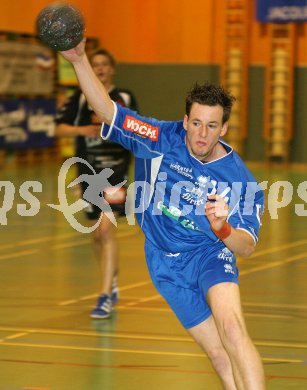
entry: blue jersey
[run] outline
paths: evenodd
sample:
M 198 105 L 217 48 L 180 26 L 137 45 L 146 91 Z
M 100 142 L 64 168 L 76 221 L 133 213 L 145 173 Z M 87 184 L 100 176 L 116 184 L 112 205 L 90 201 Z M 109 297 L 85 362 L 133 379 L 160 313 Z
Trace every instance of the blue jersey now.
M 183 121 L 161 121 L 151 118 L 144 117 L 128 109 L 115 104 L 115 113 L 111 126 L 103 125 L 102 130 L 102 137 L 116 142 L 132 152 L 135 156 L 135 184 L 136 188 L 135 209 L 137 219 L 147 239 L 155 246 L 171 253 L 183 252 L 192 250 L 199 246 L 207 246 L 215 243 L 219 240 L 212 231 L 208 220 L 204 212 L 204 207 L 209 194 L 218 194 L 223 197 L 229 206 L 228 222 L 235 228 L 244 230 L 248 233 L 257 241 L 261 215 L 263 211 L 264 197 L 263 192 L 253 176 L 241 159 L 232 149 L 229 145 L 220 140 L 228 154 L 212 162 L 202 162 L 190 154 L 185 142 L 186 131 L 183 127 Z

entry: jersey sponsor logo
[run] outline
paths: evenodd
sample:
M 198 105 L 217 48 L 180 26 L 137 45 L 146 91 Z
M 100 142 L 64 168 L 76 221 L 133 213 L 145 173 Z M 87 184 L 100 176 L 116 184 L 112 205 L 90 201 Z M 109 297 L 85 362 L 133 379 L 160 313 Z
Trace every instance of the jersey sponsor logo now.
M 202 197 L 204 193 L 205 192 L 198 187 L 193 187 L 191 190 L 187 188 L 185 193 L 181 197 L 189 203 L 198 206 L 204 204 L 205 202 L 204 198 Z
M 182 253 L 174 253 L 169 252 L 169 253 L 165 255 L 168 257 L 177 257 Z
M 179 209 L 173 206 L 170 206 L 169 208 L 160 201 L 159 201 L 157 205 L 158 209 L 166 216 L 170 218 L 179 222 L 183 228 L 197 231 L 201 231 L 201 229 L 197 226 L 196 226 L 195 222 L 189 219 L 185 218 L 183 220 L 179 221 L 180 218 L 182 213 Z
M 235 272 L 232 266 L 233 265 L 226 263 L 228 264 L 224 264 L 224 269 L 225 273 L 229 273 L 235 275 Z
M 192 170 L 193 169 L 181 166 L 177 161 L 176 163 L 172 163 L 170 164 L 170 168 L 174 170 L 178 173 L 182 175 L 191 179 L 193 179 Z
M 213 195 L 218 193 L 224 199 L 226 203 L 229 201 L 229 196 L 225 196 L 231 191 L 231 187 L 228 186 L 228 183 L 219 182 L 219 183 L 215 180 L 205 176 L 200 175 L 194 183 L 194 187 L 190 188 L 186 188 L 184 193 L 181 196 L 184 200 L 191 204 L 195 206 L 200 206 L 205 204 L 206 200 L 209 195 Z
M 202 175 L 198 177 L 197 180 L 199 186 L 202 187 L 206 187 L 208 182 L 210 181 L 210 177 L 202 176 Z
M 181 211 L 177 208 L 173 206 L 170 206 L 169 208 L 160 201 L 159 201 L 157 205 L 157 208 L 165 215 L 173 219 L 178 220 L 181 215 Z
M 232 263 L 233 259 L 233 255 L 231 251 L 227 248 L 226 247 L 224 248 L 219 252 L 218 257 L 218 258 L 227 262 L 228 262 Z
M 143 137 L 148 138 L 152 141 L 156 142 L 158 140 L 159 134 L 159 128 L 151 125 L 126 114 L 125 120 L 123 126 L 124 129 L 137 134 Z
M 201 229 L 195 225 L 195 222 L 191 220 L 184 218 L 186 219 L 184 219 L 180 222 L 183 227 L 187 229 L 198 231 L 201 231 Z

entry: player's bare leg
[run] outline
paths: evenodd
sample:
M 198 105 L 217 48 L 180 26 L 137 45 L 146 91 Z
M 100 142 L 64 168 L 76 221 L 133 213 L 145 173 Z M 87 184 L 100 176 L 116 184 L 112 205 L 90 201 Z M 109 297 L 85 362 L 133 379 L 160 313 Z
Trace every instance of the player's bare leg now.
M 231 361 L 233 371 L 236 385 L 239 390 L 261 390 L 265 389 L 264 371 L 259 354 L 253 344 L 247 332 L 241 306 L 239 288 L 237 284 L 233 283 L 220 283 L 210 288 L 207 294 L 207 300 L 211 308 L 216 325 L 222 342 L 226 350 Z
M 200 324 L 192 328 L 188 329 L 188 331 L 195 340 L 201 347 L 205 352 L 209 358 L 222 383 L 225 390 L 236 390 L 237 388 L 234 379 L 231 362 L 227 353 L 222 343 L 213 317 L 211 315 L 209 318 Z
M 107 215 L 103 213 L 100 224 L 94 232 L 94 242 L 96 254 L 99 263 L 101 275 L 101 279 L 100 294 L 106 294 L 111 295 L 113 278 L 117 274 L 118 270 L 118 252 L 116 236 L 116 228 L 107 216 Z

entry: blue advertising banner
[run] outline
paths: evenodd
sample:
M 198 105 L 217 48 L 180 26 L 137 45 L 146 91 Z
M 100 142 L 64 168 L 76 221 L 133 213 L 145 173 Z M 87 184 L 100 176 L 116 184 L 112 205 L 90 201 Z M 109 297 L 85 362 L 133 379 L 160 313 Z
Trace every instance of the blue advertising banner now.
M 295 22 L 302 22 L 307 21 L 307 0 L 257 0 L 256 3 L 257 8 L 256 13 L 257 21 L 262 22 L 280 23 Z
M 56 109 L 55 99 L 39 99 L 31 100 L 21 99 L 17 100 L 9 99 L 0 101 L 0 149 L 21 149 L 47 147 L 54 145 L 54 133 L 55 125 L 54 120 Z

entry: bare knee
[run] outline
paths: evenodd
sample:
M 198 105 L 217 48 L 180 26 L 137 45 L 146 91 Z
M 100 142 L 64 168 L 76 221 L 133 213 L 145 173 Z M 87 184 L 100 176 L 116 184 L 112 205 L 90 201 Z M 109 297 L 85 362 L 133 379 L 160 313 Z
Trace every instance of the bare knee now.
M 227 374 L 232 371 L 231 364 L 229 357 L 225 349 L 221 347 L 222 348 L 215 348 L 208 350 L 207 351 L 207 355 L 217 373 L 222 377 L 223 377 Z
M 114 235 L 112 227 L 100 225 L 94 232 L 93 237 L 94 242 L 101 245 L 105 244 L 109 242 L 114 239 Z
M 214 321 L 213 317 L 211 317 L 203 323 L 193 329 L 190 329 L 189 332 L 195 340 L 200 346 L 204 351 L 211 362 L 212 366 L 221 378 L 227 379 L 232 377 L 232 368 L 230 359 L 223 345 Z
M 245 325 L 243 319 L 239 318 L 234 312 L 232 314 L 223 319 L 222 323 L 220 327 L 221 338 L 226 348 L 239 348 L 244 342 L 248 336 Z

